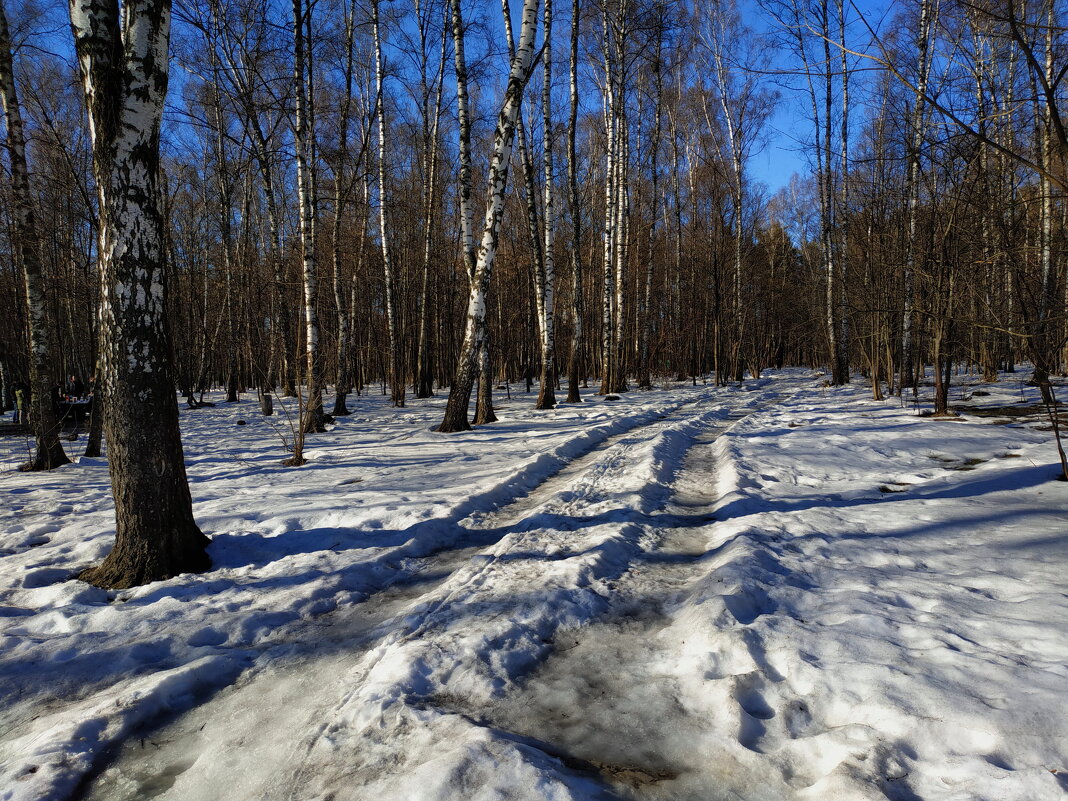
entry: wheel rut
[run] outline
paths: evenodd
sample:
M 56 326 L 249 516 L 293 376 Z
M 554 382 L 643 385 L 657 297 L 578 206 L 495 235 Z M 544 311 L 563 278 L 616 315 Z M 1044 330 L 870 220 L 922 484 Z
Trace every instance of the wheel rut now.
M 549 656 L 535 672 L 498 702 L 474 708 L 455 698 L 435 699 L 440 707 L 463 714 L 507 737 L 531 742 L 569 767 L 592 775 L 605 785 L 606 797 L 626 799 L 671 799 L 679 801 L 706 801 L 717 798 L 715 789 L 690 782 L 699 769 L 694 744 L 703 740 L 704 720 L 692 714 L 672 666 L 664 662 L 664 654 L 678 653 L 680 632 L 672 613 L 681 605 L 692 585 L 711 568 L 702 563 L 719 547 L 713 528 L 715 441 L 733 424 L 756 410 L 739 408 L 693 438 L 667 504 L 646 522 L 655 541 L 615 583 L 608 613 L 587 625 L 558 633 Z M 745 768 L 731 765 L 735 773 Z
M 364 657 L 381 643 L 420 637 L 440 609 L 477 586 L 492 566 L 521 541 L 523 533 L 565 518 L 581 522 L 606 482 L 627 472 L 627 450 L 667 429 L 696 406 L 692 401 L 665 412 L 657 419 L 610 436 L 545 476 L 536 486 L 492 511 L 473 513 L 459 522 L 458 546 L 404 561 L 398 576 L 362 602 L 323 616 L 298 632 L 303 641 L 282 644 L 261 655 L 254 669 L 195 708 L 132 736 L 79 797 L 92 799 L 213 798 L 220 783 L 233 784 L 235 775 L 260 788 L 247 798 L 290 798 L 306 777 L 304 759 L 327 732 L 326 720 L 341 713 L 370 668 Z M 652 715 L 628 716 L 618 704 L 634 693 L 624 676 L 613 680 L 610 664 L 626 670 L 630 651 L 649 655 L 649 643 L 666 624 L 666 611 L 685 586 L 694 561 L 704 553 L 711 500 L 698 486 L 674 493 L 669 507 L 639 521 L 651 546 L 633 568 L 609 584 L 613 593 L 607 618 L 555 638 L 546 664 L 520 689 L 516 705 L 462 710 L 463 702 L 441 698 L 440 708 L 450 705 L 509 736 L 534 738 L 572 770 L 593 774 L 603 783 L 609 797 L 623 797 L 671 783 L 688 768 L 652 751 L 612 748 L 589 734 L 600 725 L 612 727 L 627 719 L 632 742 L 656 742 L 656 722 Z M 563 673 L 588 676 L 587 697 L 595 701 L 578 716 L 554 705 L 552 688 Z M 694 453 L 708 449 L 726 426 L 753 410 L 732 409 L 712 432 L 703 432 L 686 447 L 688 454 L 684 472 L 691 470 Z M 259 774 L 279 750 L 279 741 L 287 731 L 313 733 L 295 744 L 289 737 L 289 756 L 267 785 Z M 679 701 L 653 682 L 647 708 Z M 615 639 L 614 660 L 606 660 L 600 642 Z M 516 712 L 526 703 L 530 714 Z

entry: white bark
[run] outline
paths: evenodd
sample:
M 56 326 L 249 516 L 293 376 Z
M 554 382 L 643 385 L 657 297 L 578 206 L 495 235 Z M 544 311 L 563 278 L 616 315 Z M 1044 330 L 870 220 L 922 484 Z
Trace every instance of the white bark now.
M 572 9 L 569 72 L 569 114 L 567 134 L 568 164 L 568 194 L 569 210 L 572 217 L 571 245 L 572 283 L 572 308 L 571 312 L 573 329 L 568 371 L 569 384 L 567 402 L 572 403 L 581 401 L 578 389 L 579 371 L 583 331 L 582 320 L 583 295 L 582 264 L 580 251 L 581 239 L 581 212 L 578 195 L 576 140 L 578 101 L 578 56 L 579 0 L 572 0 Z
M 83 573 L 81 577 L 101 586 L 125 587 L 211 566 L 204 549 L 208 541 L 194 523 L 180 437 L 164 302 L 165 270 L 164 227 L 160 206 L 159 163 L 160 125 L 167 86 L 170 9 L 167 0 L 126 0 L 120 22 L 117 5 L 106 0 L 70 0 L 70 17 L 91 127 L 94 166 L 100 209 L 98 255 L 103 295 L 101 310 L 103 383 L 107 400 L 105 423 L 117 523 L 115 548 L 100 566 Z
M 930 63 L 931 0 L 921 0 L 921 16 L 916 40 L 918 55 L 918 73 L 913 104 L 909 119 L 908 173 L 906 179 L 907 212 L 908 216 L 905 262 L 903 266 L 903 295 L 901 347 L 901 370 L 898 389 L 903 393 L 906 386 L 914 386 L 913 373 L 913 310 L 914 276 L 916 265 L 916 235 L 919 205 L 920 163 L 926 123 L 926 102 Z
M 445 418 L 439 430 L 449 432 L 468 428 L 467 413 L 478 357 L 485 342 L 486 298 L 496 252 L 516 122 L 524 87 L 529 78 L 537 23 L 538 0 L 524 0 L 518 46 L 511 64 L 507 88 L 498 117 L 488 178 L 487 198 L 482 235 L 470 288 L 463 346 L 450 392 Z M 462 41 L 462 22 L 457 1 L 453 1 L 454 30 Z
M 35 434 L 36 454 L 22 469 L 27 470 L 52 469 L 68 462 L 59 440 L 60 424 L 51 405 L 49 375 L 53 367 L 54 346 L 48 320 L 44 273 L 39 250 L 37 229 L 25 152 L 25 137 L 14 73 L 11 42 L 5 10 L 0 1 L 0 98 L 5 116 L 10 164 L 11 239 L 20 264 L 24 281 L 28 328 L 31 396 L 25 399 L 30 405 L 30 420 Z
M 476 262 L 476 246 L 474 228 L 474 215 L 472 193 L 472 160 L 470 138 L 471 125 L 468 106 L 468 87 L 464 40 L 464 31 L 460 0 L 450 0 L 450 4 L 454 50 L 454 67 L 456 79 L 457 91 L 459 154 L 459 198 L 462 242 L 465 265 L 470 281 L 474 281 Z
M 405 404 L 405 374 L 402 357 L 402 344 L 400 339 L 397 298 L 397 284 L 390 237 L 389 212 L 389 198 L 387 190 L 387 132 L 385 114 L 384 78 L 379 11 L 379 0 L 371 0 L 371 8 L 374 45 L 376 95 L 377 99 L 378 159 L 379 231 L 384 273 L 387 326 L 390 343 L 390 380 L 392 404 L 402 408 Z
M 553 160 L 553 125 L 551 99 L 552 73 L 552 0 L 545 0 L 543 31 L 544 43 L 543 60 L 544 70 L 542 96 L 543 128 L 543 161 L 544 183 L 543 217 L 544 233 L 542 277 L 541 339 L 542 359 L 541 386 L 538 404 L 539 408 L 548 408 L 554 404 L 555 356 L 554 316 L 555 310 L 555 281 L 554 238 L 556 219 L 554 203 Z
M 615 231 L 617 216 L 617 180 L 616 157 L 618 124 L 615 94 L 615 73 L 610 41 L 612 28 L 610 21 L 608 3 L 602 0 L 602 55 L 604 63 L 604 115 L 606 126 L 605 176 L 605 216 L 603 236 L 602 273 L 602 336 L 601 351 L 602 369 L 601 394 L 608 394 L 614 391 L 615 371 L 615 338 L 613 308 L 613 296 L 616 240 Z
M 311 26 L 311 7 L 305 8 L 302 0 L 293 0 L 294 82 L 295 113 L 294 146 L 296 153 L 297 181 L 300 224 L 306 346 L 305 354 L 308 386 L 308 400 L 301 426 L 303 432 L 324 431 L 322 394 L 323 382 L 321 360 L 319 353 L 320 330 L 317 311 L 318 287 L 318 267 L 316 249 L 317 226 L 314 151 L 314 131 L 312 123 L 311 96 L 312 75 L 308 50 L 309 41 L 305 29 Z M 298 444 L 292 461 L 295 465 L 302 463 L 302 439 L 298 437 Z

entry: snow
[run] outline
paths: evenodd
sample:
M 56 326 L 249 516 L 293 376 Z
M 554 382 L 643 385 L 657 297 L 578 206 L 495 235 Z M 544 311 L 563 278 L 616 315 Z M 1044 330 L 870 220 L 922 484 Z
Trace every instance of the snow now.
M 114 533 L 106 461 L 90 458 L 42 476 L 15 473 L 27 445 L 18 438 L 0 438 L 0 799 L 131 798 L 230 799 L 320 798 L 497 799 L 1054 799 L 1068 788 L 1068 594 L 1068 484 L 1058 482 L 1051 436 L 1040 418 L 989 416 L 994 407 L 1037 402 L 1037 393 L 1009 377 L 988 386 L 962 376 L 973 395 L 962 407 L 988 412 L 947 421 L 920 417 L 894 400 L 871 402 L 864 387 L 828 388 L 822 375 L 790 369 L 728 388 L 676 386 L 534 412 L 533 395 L 497 396 L 499 423 L 461 434 L 436 434 L 444 397 L 393 410 L 380 395 L 349 399 L 356 412 L 308 442 L 306 467 L 282 467 L 289 404 L 274 418 L 262 418 L 251 400 L 181 413 L 195 517 L 212 539 L 213 571 L 111 593 L 69 579 L 107 553 Z

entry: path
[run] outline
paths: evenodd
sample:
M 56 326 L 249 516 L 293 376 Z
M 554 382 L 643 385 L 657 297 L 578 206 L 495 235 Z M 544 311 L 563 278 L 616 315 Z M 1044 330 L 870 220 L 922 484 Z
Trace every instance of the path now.
M 509 785 L 517 797 L 711 797 L 695 762 L 705 709 L 696 708 L 676 670 L 661 661 L 685 652 L 685 621 L 679 619 L 689 586 L 706 574 L 718 546 L 711 518 L 716 439 L 726 425 L 774 399 L 773 390 L 736 392 L 723 404 L 686 404 L 643 427 L 612 437 L 549 477 L 520 499 L 489 513 L 475 513 L 460 523 L 459 547 L 421 558 L 405 580 L 367 599 L 351 613 L 324 616 L 296 641 L 272 648 L 237 683 L 161 728 L 129 740 L 113 764 L 86 791 L 85 798 L 148 798 L 215 799 L 224 785 L 229 799 L 400 797 L 417 782 L 422 797 L 449 797 L 465 784 L 492 794 L 494 783 Z M 494 754 L 495 776 L 480 776 L 486 751 Z M 747 766 L 732 766 L 743 787 L 754 782 Z

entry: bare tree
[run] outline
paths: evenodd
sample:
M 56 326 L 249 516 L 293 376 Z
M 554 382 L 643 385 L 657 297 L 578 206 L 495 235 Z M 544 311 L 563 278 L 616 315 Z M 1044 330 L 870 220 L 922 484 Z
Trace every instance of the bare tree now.
M 581 213 L 578 190 L 578 171 L 576 145 L 576 134 L 578 110 L 578 72 L 579 0 L 572 0 L 569 69 L 569 113 L 567 131 L 568 202 L 571 219 L 572 317 L 572 336 L 568 367 L 568 386 L 567 403 L 581 402 L 578 384 L 583 342 L 583 290 L 581 248 Z
M 310 51 L 312 18 L 310 5 L 306 8 L 303 0 L 293 0 L 294 84 L 295 107 L 294 130 L 294 146 L 296 154 L 298 200 L 299 204 L 304 301 L 305 339 L 308 398 L 300 424 L 303 433 L 325 431 L 322 391 L 324 383 L 322 362 L 320 355 L 320 329 L 318 317 L 318 265 L 316 247 L 317 225 L 317 206 L 313 93 L 313 72 L 310 60 Z M 299 447 L 287 462 L 296 465 L 304 463 Z
M 39 238 L 30 187 L 25 150 L 25 137 L 14 73 L 11 41 L 5 9 L 0 1 L 0 96 L 5 114 L 7 131 L 6 142 L 10 158 L 12 221 L 11 239 L 22 267 L 30 347 L 30 407 L 30 419 L 36 442 L 36 453 L 30 461 L 19 468 L 24 471 L 49 470 L 69 462 L 59 439 L 61 424 L 52 405 L 52 396 L 49 378 L 55 362 L 55 350 L 48 318 L 48 306 L 45 294 L 45 277 L 39 251 Z
M 551 99 L 552 79 L 552 0 L 544 0 L 543 13 L 543 67 L 544 71 L 542 92 L 544 197 L 543 204 L 544 239 L 542 266 L 540 272 L 540 303 L 541 369 L 539 394 L 536 407 L 540 409 L 552 408 L 556 403 L 554 389 L 556 379 L 554 318 L 555 312 L 555 260 L 554 256 L 556 219 L 554 202 L 553 157 L 553 120 Z
M 116 511 L 115 547 L 101 565 L 83 571 L 79 578 L 103 587 L 128 587 L 210 567 L 206 539 L 193 518 L 179 430 L 165 308 L 166 280 L 163 225 L 159 202 L 159 138 L 163 104 L 167 86 L 170 3 L 165 0 L 126 0 L 121 17 L 116 0 L 71 0 L 69 10 L 84 92 L 92 125 L 93 161 L 100 208 L 98 259 L 104 292 L 101 316 L 104 334 L 101 358 L 108 405 L 105 421 L 111 479 Z
M 385 301 L 390 354 L 389 368 L 392 404 L 397 407 L 405 407 L 406 374 L 403 357 L 403 344 L 401 336 L 397 294 L 398 284 L 392 246 L 387 181 L 388 162 L 386 117 L 385 112 L 384 79 L 379 12 L 379 0 L 371 0 L 371 9 L 375 59 L 375 81 L 377 101 L 376 111 L 378 131 L 378 196 L 380 244 L 382 255 L 385 284 Z
M 415 12 L 419 23 L 420 81 L 420 111 L 422 140 L 421 164 L 423 175 L 423 256 L 421 282 L 418 304 L 419 331 L 415 371 L 415 397 L 424 398 L 433 396 L 433 367 L 431 359 L 431 333 L 430 326 L 431 296 L 430 285 L 435 222 L 439 203 L 438 180 L 440 155 L 439 134 L 443 108 L 444 74 L 448 39 L 448 26 L 443 19 L 437 73 L 433 83 L 433 105 L 430 100 L 432 85 L 427 79 L 429 68 L 429 33 L 436 3 L 425 3 L 415 0 Z
M 510 67 L 508 82 L 497 121 L 490 167 L 485 214 L 481 241 L 472 271 L 463 344 L 451 387 L 444 419 L 438 430 L 447 433 L 469 429 L 468 408 L 479 356 L 486 344 L 486 298 L 498 243 L 499 228 L 504 206 L 512 144 L 523 91 L 530 77 L 537 23 L 538 0 L 524 0 L 518 45 Z M 461 65 L 463 58 L 463 27 L 458 0 L 453 0 L 453 31 L 456 56 L 458 85 L 462 74 L 466 83 L 466 64 Z M 466 259 L 471 265 L 472 225 L 468 223 L 464 235 Z M 469 122 L 464 114 L 460 124 L 461 143 L 470 136 Z M 461 194 L 470 197 L 470 177 L 466 186 L 461 185 Z M 470 209 L 463 215 L 470 219 Z

